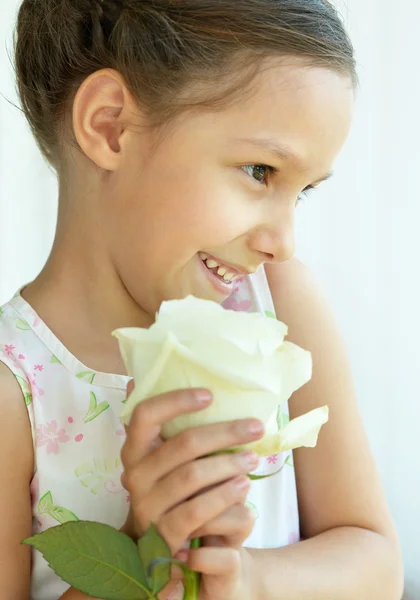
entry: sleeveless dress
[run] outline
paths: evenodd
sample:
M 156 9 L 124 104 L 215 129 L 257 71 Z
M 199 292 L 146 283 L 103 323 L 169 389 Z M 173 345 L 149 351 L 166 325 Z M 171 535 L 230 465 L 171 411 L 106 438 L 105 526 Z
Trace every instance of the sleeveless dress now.
M 119 481 L 122 470 L 120 451 L 126 436 L 119 417 L 126 394 L 128 377 L 91 370 L 70 353 L 18 292 L 12 300 L 0 309 L 0 361 L 8 367 L 19 383 L 30 418 L 35 454 L 34 472 L 31 487 L 34 534 L 70 520 L 91 520 L 106 523 L 119 529 L 125 521 L 129 509 L 130 497 Z M 292 452 L 263 458 L 257 474 L 279 473 L 271 478 L 252 482 L 247 504 L 256 512 L 255 528 L 244 546 L 252 548 L 276 548 L 299 541 L 299 524 L 296 487 Z M 260 312 L 269 318 L 275 317 L 273 304 L 264 269 L 236 283 L 233 293 L 224 303 L 224 307 L 238 311 Z M 31 600 L 57 600 L 70 587 L 55 575 L 39 553 L 34 550 L 32 559 Z M 287 406 L 278 415 L 279 421 L 285 422 L 289 419 Z

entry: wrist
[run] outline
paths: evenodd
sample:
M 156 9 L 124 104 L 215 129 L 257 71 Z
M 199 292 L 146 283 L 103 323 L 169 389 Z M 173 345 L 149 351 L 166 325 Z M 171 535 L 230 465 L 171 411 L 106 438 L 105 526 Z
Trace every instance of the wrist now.
M 267 597 L 264 590 L 264 578 L 253 557 L 253 553 L 254 552 L 242 547 L 242 557 L 244 586 L 245 594 L 243 597 L 249 600 L 266 600 Z

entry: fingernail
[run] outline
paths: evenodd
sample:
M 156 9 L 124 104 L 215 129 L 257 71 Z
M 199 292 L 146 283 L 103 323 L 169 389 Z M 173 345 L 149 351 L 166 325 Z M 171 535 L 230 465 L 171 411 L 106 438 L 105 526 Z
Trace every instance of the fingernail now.
M 246 424 L 245 427 L 246 433 L 249 434 L 253 435 L 254 437 L 258 437 L 262 435 L 263 434 L 265 429 L 263 423 L 259 422 L 261 421 L 251 421 Z
M 213 397 L 212 393 L 208 390 L 196 390 L 194 397 L 196 402 L 202 405 L 206 405 L 210 404 L 213 398 Z
M 241 477 L 234 480 L 233 485 L 236 492 L 241 495 L 242 494 L 250 487 L 250 482 L 248 478 L 246 477 Z
M 259 462 L 259 455 L 254 452 L 251 451 L 247 451 L 240 454 L 240 459 L 242 463 L 246 467 L 254 467 L 258 466 Z
M 185 550 L 181 550 L 175 555 L 175 559 L 180 561 L 181 562 L 185 562 L 185 564 L 188 560 L 188 552 Z

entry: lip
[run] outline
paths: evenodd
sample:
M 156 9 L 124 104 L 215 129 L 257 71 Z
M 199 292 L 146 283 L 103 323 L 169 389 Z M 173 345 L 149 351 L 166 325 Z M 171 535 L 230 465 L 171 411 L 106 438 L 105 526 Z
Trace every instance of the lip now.
M 211 284 L 214 289 L 221 295 L 226 298 L 226 297 L 230 296 L 233 290 L 233 283 L 225 283 L 213 274 L 206 266 L 203 261 L 197 253 L 197 258 L 199 265 L 205 276 Z

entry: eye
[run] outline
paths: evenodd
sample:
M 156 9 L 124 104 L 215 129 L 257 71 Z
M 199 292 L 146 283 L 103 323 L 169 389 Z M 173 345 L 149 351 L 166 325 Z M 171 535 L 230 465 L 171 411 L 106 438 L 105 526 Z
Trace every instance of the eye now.
M 269 181 L 270 176 L 277 171 L 274 167 L 262 164 L 255 164 L 253 165 L 248 165 L 241 167 L 248 175 L 262 185 L 267 185 Z
M 315 190 L 317 187 L 318 186 L 309 185 L 298 197 L 296 201 L 296 207 L 303 202 L 305 198 L 309 195 L 311 191 Z

